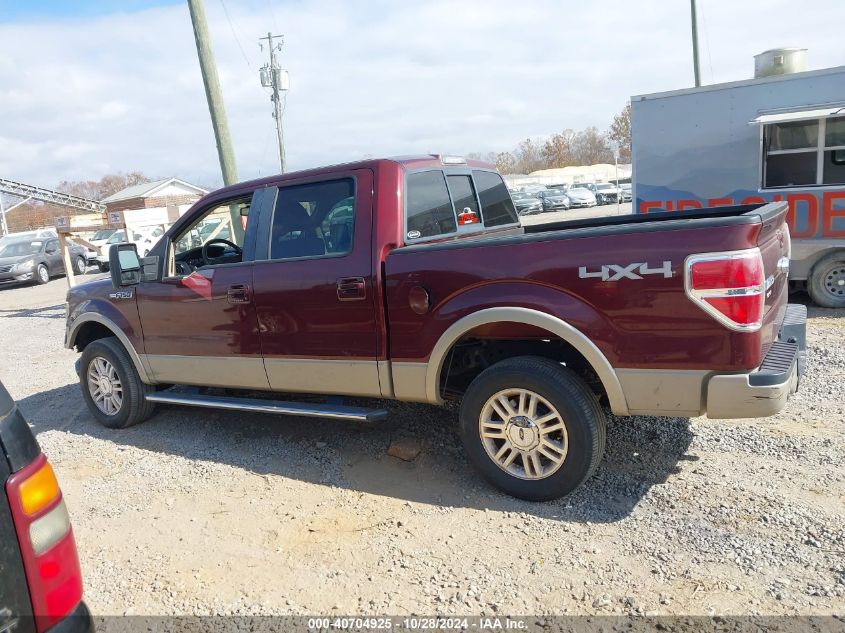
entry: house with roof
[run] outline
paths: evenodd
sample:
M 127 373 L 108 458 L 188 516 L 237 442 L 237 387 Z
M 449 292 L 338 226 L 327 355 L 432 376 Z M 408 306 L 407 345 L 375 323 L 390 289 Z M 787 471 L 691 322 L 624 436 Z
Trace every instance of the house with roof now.
M 101 200 L 109 212 L 153 208 L 158 207 L 183 206 L 188 207 L 205 195 L 208 191 L 201 187 L 176 178 L 169 178 L 160 180 L 134 185 L 117 192 Z
M 176 178 L 169 178 L 130 186 L 101 200 L 108 212 L 119 211 L 123 212 L 126 225 L 135 228 L 168 226 L 184 213 L 198 200 L 208 192 L 206 189 Z

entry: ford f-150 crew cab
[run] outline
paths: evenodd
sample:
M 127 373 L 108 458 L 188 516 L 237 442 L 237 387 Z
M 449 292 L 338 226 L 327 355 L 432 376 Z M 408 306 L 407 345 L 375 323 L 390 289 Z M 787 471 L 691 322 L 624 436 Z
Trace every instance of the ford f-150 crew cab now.
M 111 278 L 76 286 L 68 292 L 66 346 L 81 352 L 78 368 L 83 396 L 97 421 L 119 429 L 146 419 L 157 402 L 346 419 L 378 419 L 386 411 L 339 404 L 339 395 L 440 404 L 460 399 L 460 432 L 471 462 L 489 481 L 515 496 L 539 500 L 566 495 L 591 475 L 602 456 L 605 440 L 604 404 L 616 415 L 708 416 L 715 418 L 770 416 L 783 408 L 803 369 L 806 309 L 786 304 L 790 243 L 784 203 L 703 209 L 683 216 L 668 213 L 601 218 L 522 228 L 502 178 L 491 165 L 452 157 L 424 156 L 365 161 L 287 174 L 226 187 L 203 198 L 168 230 L 143 261 L 131 245 L 111 246 Z M 276 400 L 259 392 L 311 395 Z
M 26 421 L 2 384 L 0 382 L 0 631 L 14 633 L 89 633 L 94 630 L 92 618 L 82 598 L 82 580 L 75 542 L 64 500 L 53 470 L 39 446 Z

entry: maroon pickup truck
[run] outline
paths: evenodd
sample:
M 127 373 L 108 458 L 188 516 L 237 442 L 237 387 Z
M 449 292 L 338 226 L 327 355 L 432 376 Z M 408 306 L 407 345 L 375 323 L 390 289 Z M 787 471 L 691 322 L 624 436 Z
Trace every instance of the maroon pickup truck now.
M 447 400 L 461 400 L 460 431 L 470 460 L 487 479 L 510 494 L 539 501 L 570 493 L 594 472 L 605 447 L 605 405 L 616 415 L 755 417 L 776 414 L 797 386 L 804 362 L 806 310 L 786 303 L 790 244 L 785 203 L 700 210 L 683 216 L 670 213 L 601 218 L 522 228 L 505 184 L 492 165 L 450 157 L 424 156 L 365 161 L 287 174 L 227 187 L 206 196 L 177 221 L 143 261 L 129 244 L 111 247 L 111 280 L 94 281 L 69 290 L 66 346 L 82 352 L 78 367 L 83 395 L 93 415 L 104 425 L 120 429 L 146 419 L 157 402 L 355 420 L 378 420 L 386 411 L 343 404 L 341 395 L 441 404 Z M 277 400 L 267 392 L 310 395 Z

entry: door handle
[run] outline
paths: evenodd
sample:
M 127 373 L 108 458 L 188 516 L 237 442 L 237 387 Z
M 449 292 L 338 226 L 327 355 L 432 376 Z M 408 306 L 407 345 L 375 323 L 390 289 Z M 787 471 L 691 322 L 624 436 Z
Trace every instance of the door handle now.
M 338 299 L 342 301 L 359 300 L 365 299 L 366 295 L 366 287 L 364 277 L 348 277 L 346 278 L 341 278 L 337 280 L 337 293 Z
M 227 299 L 229 304 L 246 304 L 251 302 L 251 293 L 249 285 L 245 284 L 231 284 L 227 289 Z

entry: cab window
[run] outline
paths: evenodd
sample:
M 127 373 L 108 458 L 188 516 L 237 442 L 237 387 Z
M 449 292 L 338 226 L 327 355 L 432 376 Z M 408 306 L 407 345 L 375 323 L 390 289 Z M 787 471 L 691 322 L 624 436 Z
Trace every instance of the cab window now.
M 190 274 L 196 268 L 241 262 L 245 230 L 248 220 L 252 194 L 219 203 L 209 209 L 173 239 L 171 273 L 182 274 Z
M 273 216 L 270 240 L 270 259 L 294 259 L 345 255 L 351 252 L 354 232 L 355 214 L 354 180 L 347 178 L 328 181 L 289 186 L 280 188 Z

